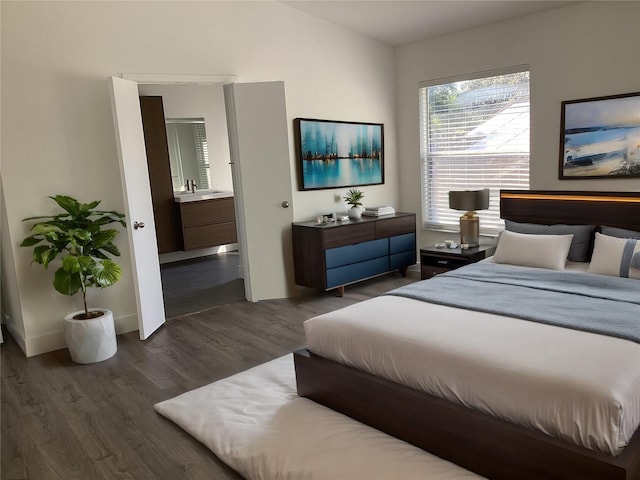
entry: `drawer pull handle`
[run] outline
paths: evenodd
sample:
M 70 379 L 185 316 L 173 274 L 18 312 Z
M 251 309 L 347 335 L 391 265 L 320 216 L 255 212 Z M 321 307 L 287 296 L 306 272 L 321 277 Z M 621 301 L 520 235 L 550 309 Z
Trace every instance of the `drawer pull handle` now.
M 447 260 L 439 260 L 436 262 L 440 265 L 448 265 L 449 263 L 449 261 Z

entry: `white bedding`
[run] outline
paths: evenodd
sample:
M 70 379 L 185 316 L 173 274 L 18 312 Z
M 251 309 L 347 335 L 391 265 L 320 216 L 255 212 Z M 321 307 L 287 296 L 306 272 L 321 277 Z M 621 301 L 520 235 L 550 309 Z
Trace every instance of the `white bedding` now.
M 292 355 L 288 355 L 249 370 L 154 405 L 158 412 L 176 423 L 210 449 L 223 461 L 250 480 L 422 480 L 470 480 L 483 478 L 440 458 L 297 395 Z
M 630 341 L 486 313 L 464 310 L 396 296 L 381 296 L 305 321 L 305 331 L 308 348 L 314 353 L 395 381 L 573 442 L 578 445 L 616 455 L 629 441 L 640 421 L 640 345 Z M 580 270 L 581 265 L 571 267 Z

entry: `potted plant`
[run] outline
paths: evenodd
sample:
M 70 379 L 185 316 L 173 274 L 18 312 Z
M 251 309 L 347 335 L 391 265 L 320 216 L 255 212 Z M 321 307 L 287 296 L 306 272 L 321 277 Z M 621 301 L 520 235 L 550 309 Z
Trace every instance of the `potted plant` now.
M 362 204 L 361 200 L 364 198 L 364 193 L 357 189 L 353 188 L 348 190 L 345 196 L 343 197 L 347 204 L 351 206 L 349 213 L 349 217 L 352 219 L 360 219 L 362 214 Z
M 54 273 L 53 286 L 60 294 L 72 296 L 81 291 L 84 309 L 69 315 L 64 319 L 65 338 L 73 360 L 78 363 L 91 363 L 104 360 L 114 355 L 117 349 L 112 311 L 104 309 L 89 309 L 87 305 L 87 288 L 92 287 L 106 288 L 117 282 L 122 274 L 122 268 L 109 256 L 120 256 L 120 252 L 113 241 L 120 231 L 105 226 L 116 222 L 125 227 L 124 214 L 114 211 L 95 210 L 101 202 L 81 203 L 72 197 L 60 195 L 50 197 L 65 212 L 50 216 L 39 216 L 26 218 L 22 221 L 38 221 L 30 228 L 30 235 L 21 242 L 22 247 L 33 247 L 32 261 L 42 265 L 46 268 L 55 260 L 61 256 L 61 267 Z

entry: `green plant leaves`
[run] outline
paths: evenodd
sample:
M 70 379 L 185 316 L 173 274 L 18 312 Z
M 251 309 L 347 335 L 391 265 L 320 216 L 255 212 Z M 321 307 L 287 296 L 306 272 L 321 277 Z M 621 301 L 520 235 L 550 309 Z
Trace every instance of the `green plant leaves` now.
M 364 197 L 364 193 L 357 189 L 349 189 L 346 194 L 343 198 L 347 204 L 352 205 L 353 207 L 362 205 L 361 201 Z
M 80 213 L 80 206 L 79 202 L 75 199 L 71 197 L 62 195 L 58 195 L 54 196 L 50 196 L 49 198 L 53 199 L 61 208 L 67 212 L 73 217 L 78 217 Z
M 53 238 L 57 237 L 59 233 L 63 233 L 60 227 L 56 225 L 49 223 L 36 223 L 31 229 L 31 233 L 34 235 L 49 235 Z
M 124 215 L 117 212 L 111 211 L 100 211 L 95 213 L 99 213 L 103 216 L 96 220 L 94 224 L 101 225 L 112 223 L 120 223 L 124 227 L 126 227 L 126 224 L 124 220 Z
M 101 287 L 111 286 L 119 280 L 122 274 L 122 268 L 109 257 L 120 256 L 120 251 L 113 242 L 119 233 L 116 229 L 103 227 L 116 222 L 126 228 L 125 215 L 115 211 L 107 211 L 95 210 L 101 201 L 82 203 L 72 197 L 62 195 L 50 196 L 64 212 L 55 215 L 28 217 L 24 221 L 38 220 L 31 228 L 30 233 L 20 244 L 24 247 L 33 247 L 33 262 L 41 264 L 46 268 L 58 255 L 62 255 L 62 265 L 54 274 L 53 287 L 59 292 L 66 295 L 73 295 L 81 290 L 86 303 L 86 287 L 92 286 Z
M 74 243 L 78 247 L 84 246 L 88 244 L 93 241 L 93 236 L 92 232 L 86 229 L 70 229 L 68 233 L 70 237 L 70 241 Z
M 118 281 L 122 274 L 122 271 L 120 266 L 111 260 L 106 259 L 94 263 L 91 268 L 91 272 L 94 280 L 99 287 L 107 287 L 112 285 Z
M 60 268 L 55 272 L 53 284 L 54 288 L 60 293 L 71 296 L 77 293 L 82 288 L 82 278 L 80 273 L 70 273 L 64 270 L 64 268 Z
M 62 268 L 66 273 L 72 274 L 79 273 L 86 269 L 90 267 L 92 261 L 91 257 L 81 257 L 70 255 L 68 255 L 62 259 Z
M 110 229 L 106 230 L 99 231 L 94 234 L 92 239 L 94 248 L 102 248 L 108 244 L 117 236 L 119 232 L 114 229 Z
M 35 245 L 39 243 L 44 239 L 40 238 L 37 238 L 33 236 L 29 236 L 31 237 L 26 237 L 22 242 L 20 246 L 25 247 L 29 247 Z
M 106 243 L 102 248 L 102 250 L 107 252 L 114 256 L 120 256 L 120 252 L 118 248 L 115 244 L 111 243 Z
M 39 245 L 34 248 L 32 257 L 32 261 L 36 263 L 42 264 L 46 269 L 51 261 L 55 259 L 58 253 L 56 249 L 51 247 L 47 245 Z

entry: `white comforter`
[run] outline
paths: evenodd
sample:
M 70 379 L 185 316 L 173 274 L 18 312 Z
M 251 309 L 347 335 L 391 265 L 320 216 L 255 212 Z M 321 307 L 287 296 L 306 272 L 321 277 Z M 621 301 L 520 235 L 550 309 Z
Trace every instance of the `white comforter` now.
M 640 345 L 631 341 L 479 312 L 475 312 L 393 296 L 381 296 L 305 321 L 305 330 L 308 348 L 314 353 L 377 375 L 573 442 L 578 445 L 616 455 L 629 441 L 640 421 Z

